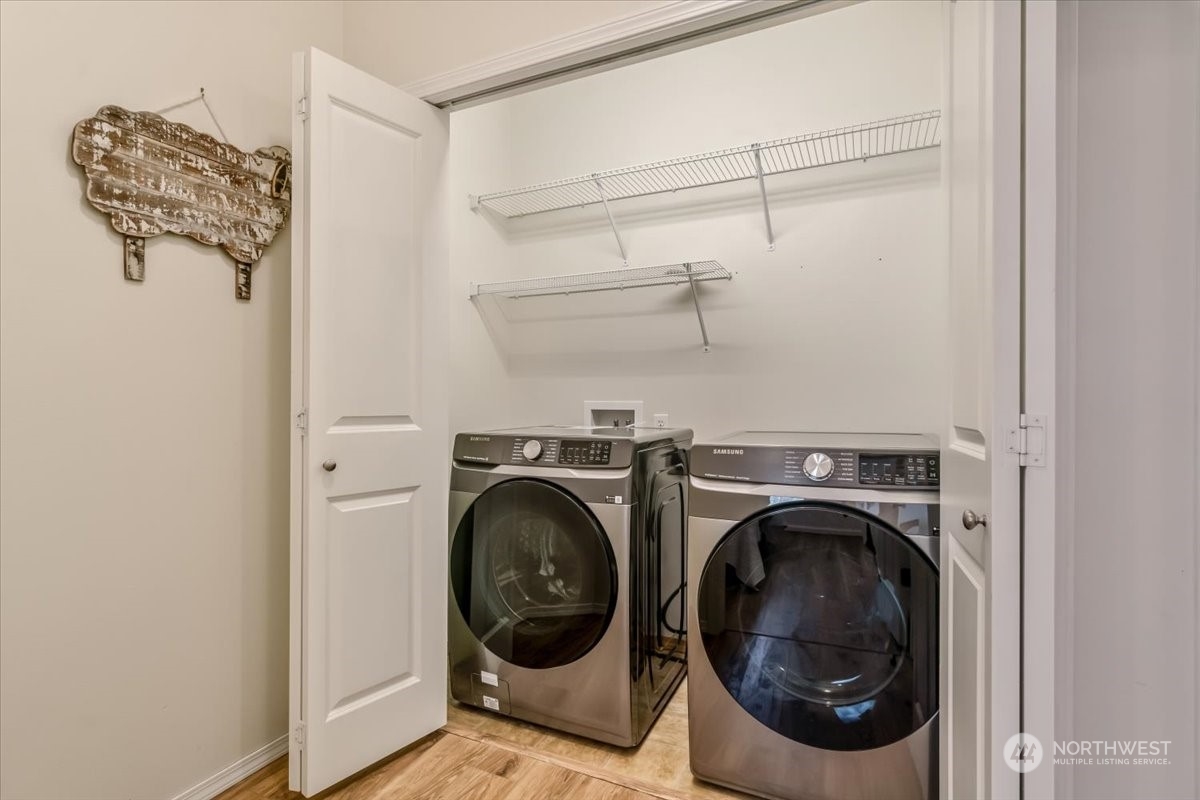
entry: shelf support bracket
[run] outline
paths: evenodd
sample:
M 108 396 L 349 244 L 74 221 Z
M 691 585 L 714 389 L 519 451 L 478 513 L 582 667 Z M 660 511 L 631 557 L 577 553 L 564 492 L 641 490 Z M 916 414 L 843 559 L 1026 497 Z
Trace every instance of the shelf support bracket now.
M 775 242 L 767 195 L 765 188 L 765 181 L 762 167 L 761 148 L 760 144 L 755 144 L 753 147 L 757 178 L 763 207 L 768 243 L 768 251 L 775 251 Z
M 692 265 L 689 263 L 684 265 L 685 270 L 688 276 L 688 280 L 691 290 L 697 316 L 702 338 L 704 352 L 711 352 L 710 344 L 699 300 L 695 281 L 692 272 Z
M 601 200 L 620 252 L 624 265 L 628 267 L 629 263 L 626 249 L 619 232 L 609 206 L 608 200 L 601 181 L 597 176 L 594 180 L 598 190 Z

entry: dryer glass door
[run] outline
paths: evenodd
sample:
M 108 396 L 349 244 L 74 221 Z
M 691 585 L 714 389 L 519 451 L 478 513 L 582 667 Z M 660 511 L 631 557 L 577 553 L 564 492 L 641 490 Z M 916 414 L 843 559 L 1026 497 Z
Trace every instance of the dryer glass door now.
M 800 502 L 770 508 L 737 526 L 718 544 L 702 572 L 697 605 L 703 649 L 717 676 L 740 706 L 763 724 L 796 741 L 824 749 L 861 751 L 900 741 L 926 724 L 938 710 L 937 631 L 937 568 L 912 541 L 880 518 L 851 507 L 813 502 Z
M 601 639 L 612 618 L 617 595 L 617 573 L 612 549 L 598 521 L 583 503 L 556 485 L 532 479 L 513 479 L 486 489 L 466 512 L 455 533 L 451 555 L 451 582 L 457 606 L 472 632 L 487 649 L 509 663 L 528 668 L 555 668 L 581 658 Z

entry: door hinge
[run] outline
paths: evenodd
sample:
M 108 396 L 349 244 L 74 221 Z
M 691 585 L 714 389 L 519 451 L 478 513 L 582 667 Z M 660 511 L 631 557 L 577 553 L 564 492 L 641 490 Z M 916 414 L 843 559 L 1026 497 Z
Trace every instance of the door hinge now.
M 302 96 L 298 101 L 297 113 L 302 121 L 306 121 L 309 117 L 308 100 L 307 96 Z
M 296 429 L 303 435 L 307 433 L 307 410 L 303 408 L 296 414 L 295 421 Z
M 294 742 L 298 748 L 303 749 L 305 734 L 305 724 L 302 722 L 297 724 L 293 732 L 293 738 Z
M 1042 414 L 1036 415 L 1021 413 L 1018 427 L 1008 429 L 1006 436 L 1006 452 L 1019 455 L 1020 466 L 1044 467 L 1046 462 L 1048 415 Z

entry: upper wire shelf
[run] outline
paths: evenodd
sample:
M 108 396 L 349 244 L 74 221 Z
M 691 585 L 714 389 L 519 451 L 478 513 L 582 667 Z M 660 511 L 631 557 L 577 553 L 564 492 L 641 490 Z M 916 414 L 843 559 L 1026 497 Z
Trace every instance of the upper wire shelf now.
M 679 284 L 732 278 L 731 273 L 717 261 L 700 261 L 687 263 L 622 269 L 479 284 L 472 284 L 470 293 L 472 297 L 481 295 L 496 294 L 511 298 L 582 293 Z
M 940 145 L 940 109 L 893 118 L 607 171 L 473 197 L 472 207 L 482 206 L 510 218 L 655 194 L 755 178 L 859 160 L 931 148 Z

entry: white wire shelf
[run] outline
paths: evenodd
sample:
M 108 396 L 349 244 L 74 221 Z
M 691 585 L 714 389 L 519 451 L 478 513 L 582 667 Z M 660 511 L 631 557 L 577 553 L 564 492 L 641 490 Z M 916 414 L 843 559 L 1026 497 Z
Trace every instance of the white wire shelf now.
M 936 147 L 940 144 L 940 110 L 934 110 L 771 141 L 601 172 L 531 186 L 480 195 L 472 198 L 472 207 L 484 207 L 509 218 L 693 188 L 756 178 L 819 167 Z
M 700 329 L 704 352 L 710 351 L 710 344 L 695 284 L 702 281 L 731 280 L 733 275 L 718 262 L 710 260 L 685 263 L 533 278 L 502 282 L 471 284 L 470 298 L 486 295 L 497 295 L 513 299 L 534 296 L 565 295 L 660 286 L 689 284 Z
M 552 295 L 561 295 L 669 285 L 685 284 L 694 281 L 729 280 L 733 277 L 728 270 L 716 261 L 693 262 L 658 266 L 631 268 L 480 284 L 471 284 L 471 297 L 496 294 L 509 298 Z

